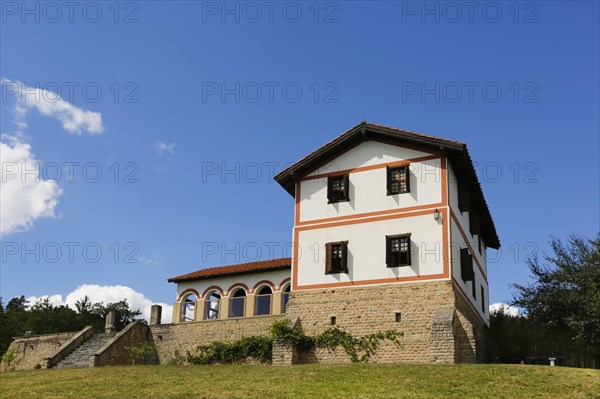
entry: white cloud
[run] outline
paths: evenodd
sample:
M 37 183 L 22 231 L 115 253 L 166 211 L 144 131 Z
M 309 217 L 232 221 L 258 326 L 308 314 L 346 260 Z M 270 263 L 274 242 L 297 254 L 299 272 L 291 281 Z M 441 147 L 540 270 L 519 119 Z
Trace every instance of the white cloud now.
M 39 172 L 39 164 L 31 150 L 31 146 L 18 136 L 2 135 L 0 143 L 0 152 L 2 156 L 2 169 L 0 185 L 0 237 L 10 233 L 27 230 L 32 227 L 34 220 L 40 218 L 55 218 L 55 208 L 62 191 L 55 181 L 41 179 Z
M 28 109 L 36 108 L 41 114 L 57 119 L 62 122 L 64 129 L 70 133 L 75 134 L 80 134 L 85 131 L 91 134 L 101 134 L 104 130 L 101 113 L 97 112 L 87 111 L 79 108 L 61 98 L 58 94 L 44 89 L 28 87 L 23 83 L 18 81 L 11 81 L 3 78 L 1 83 L 10 87 L 10 93 L 16 96 L 17 103 L 15 109 L 16 118 L 15 122 L 20 129 L 27 128 L 25 117 Z
M 168 144 L 164 142 L 160 141 L 156 141 L 153 146 L 153 147 L 161 157 L 165 152 L 172 154 L 174 153 L 174 149 L 177 143 L 173 142 Z
M 516 316 L 520 314 L 519 308 L 512 306 L 509 305 L 505 303 L 500 302 L 498 303 L 494 303 L 489 306 L 489 310 L 490 314 L 495 313 L 501 310 L 506 314 L 512 316 Z
M 172 320 L 172 306 L 164 303 L 157 303 L 152 301 L 143 294 L 127 286 L 115 285 L 111 286 L 107 285 L 103 286 L 94 284 L 86 284 L 79 286 L 65 297 L 64 302 L 61 295 L 53 295 L 51 296 L 45 295 L 38 297 L 32 296 L 27 298 L 32 306 L 39 298 L 49 298 L 54 305 L 68 305 L 70 308 L 75 309 L 75 303 L 82 298 L 87 295 L 92 303 L 103 302 L 104 304 L 113 303 L 126 299 L 131 309 L 135 310 L 139 309 L 142 313 L 141 317 L 149 321 L 151 306 L 157 304 L 162 306 L 162 323 L 170 323 Z
M 56 182 L 41 179 L 39 172 L 39 163 L 32 152 L 30 144 L 26 142 L 24 131 L 28 126 L 26 118 L 29 109 L 35 108 L 43 115 L 55 118 L 61 121 L 66 131 L 76 134 L 86 131 L 91 134 L 98 134 L 104 131 L 100 113 L 83 110 L 64 100 L 58 95 L 46 90 L 28 87 L 22 82 L 0 79 L 0 83 L 5 86 L 3 92 L 14 95 L 17 101 L 13 109 L 14 120 L 17 130 L 14 134 L 2 134 L 0 138 L 0 146 L 2 173 L 0 184 L 0 236 L 30 229 L 36 219 L 56 217 L 55 210 L 62 191 Z
M 26 298 L 27 303 L 28 301 L 28 306 L 32 306 L 36 304 L 37 301 L 48 299 L 51 304 L 56 307 L 62 305 L 63 305 L 62 300 L 62 296 L 58 294 L 50 296 L 44 295 L 40 297 L 31 296 Z

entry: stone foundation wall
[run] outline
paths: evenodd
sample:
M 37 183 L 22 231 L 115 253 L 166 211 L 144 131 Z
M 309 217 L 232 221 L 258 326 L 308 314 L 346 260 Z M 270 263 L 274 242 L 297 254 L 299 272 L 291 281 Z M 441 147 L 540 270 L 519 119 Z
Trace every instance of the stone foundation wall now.
M 401 339 L 402 347 L 398 348 L 388 341 L 383 341 L 377 352 L 371 357 L 370 362 L 396 363 L 431 363 L 437 356 L 441 361 L 454 362 L 454 343 L 452 338 L 431 346 L 432 326 L 434 317 L 439 308 L 454 308 L 455 298 L 452 281 L 442 281 L 402 284 L 394 284 L 366 287 L 354 287 L 334 289 L 298 291 L 292 292 L 285 317 L 294 320 L 297 316 L 300 320 L 300 327 L 306 335 L 316 335 L 331 326 L 331 318 L 335 317 L 336 325 L 355 336 L 359 336 L 386 330 L 401 330 L 404 335 Z M 323 349 L 318 349 L 307 354 L 299 354 L 298 361 L 310 363 L 314 362 L 333 363 L 351 361 L 342 349 L 332 353 Z M 396 313 L 400 313 L 400 321 L 396 323 Z
M 454 326 L 456 357 L 456 363 L 483 363 L 487 361 L 487 330 L 486 325 L 467 301 L 462 293 L 455 287 L 456 318 Z
M 155 344 L 157 352 L 157 363 L 162 364 L 167 364 L 174 360 L 176 351 L 185 356 L 188 351 L 194 351 L 199 344 L 208 344 L 214 341 L 230 342 L 246 336 L 261 335 L 268 335 L 270 327 L 274 321 L 287 318 L 283 315 L 273 315 L 271 316 L 259 316 L 255 317 L 204 321 L 150 326 L 151 341 Z
M 13 341 L 7 351 L 14 350 L 14 359 L 10 367 L 16 370 L 31 370 L 38 364 L 43 368 L 47 367 L 44 358 L 51 356 L 65 343 L 79 332 L 65 332 L 63 333 L 37 335 L 26 338 L 18 338 Z M 0 370 L 6 370 L 9 366 L 2 363 Z
M 117 334 L 103 347 L 98 350 L 92 357 L 94 366 L 115 365 L 127 365 L 132 364 L 132 359 L 127 347 L 138 346 L 149 340 L 150 336 L 148 326 L 138 322 L 131 323 Z M 136 359 L 136 364 L 157 364 L 156 353 L 147 355 L 144 359 Z

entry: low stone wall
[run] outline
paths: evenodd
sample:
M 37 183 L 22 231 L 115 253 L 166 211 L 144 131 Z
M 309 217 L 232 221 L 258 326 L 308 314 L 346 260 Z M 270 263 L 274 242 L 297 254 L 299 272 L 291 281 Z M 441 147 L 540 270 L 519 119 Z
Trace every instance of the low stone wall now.
M 184 357 L 188 351 L 194 351 L 198 345 L 210 343 L 214 341 L 229 342 L 237 340 L 245 336 L 263 336 L 269 334 L 269 328 L 273 322 L 287 317 L 283 315 L 274 315 L 270 316 L 259 316 L 255 317 L 192 322 L 172 324 L 154 325 L 150 326 L 151 341 L 155 344 L 157 355 L 157 363 L 162 364 L 167 364 L 175 360 L 176 351 Z
M 292 319 L 299 317 L 302 331 L 308 335 L 317 335 L 330 326 L 334 316 L 336 325 L 355 336 L 361 336 L 380 331 L 391 330 L 403 331 L 402 347 L 398 348 L 388 341 L 383 341 L 375 354 L 370 358 L 369 362 L 396 363 L 429 363 L 433 361 L 453 362 L 454 342 L 451 338 L 431 346 L 432 323 L 439 308 L 454 308 L 455 296 L 451 280 L 446 281 L 400 284 L 393 284 L 365 287 L 355 287 L 319 290 L 296 291 L 291 294 L 287 309 L 287 318 Z M 298 362 L 311 363 L 315 362 L 330 363 L 350 362 L 349 356 L 341 349 L 331 352 L 325 349 L 316 349 L 307 354 L 298 354 Z M 396 321 L 396 313 L 400 313 L 400 322 Z M 438 327 L 436 334 L 441 332 Z
M 93 361 L 91 362 L 94 366 L 115 365 L 125 365 L 132 364 L 132 359 L 130 353 L 125 349 L 129 346 L 135 346 L 140 345 L 149 340 L 150 336 L 149 326 L 138 322 L 131 323 L 118 333 L 107 343 L 94 354 L 92 355 Z M 136 364 L 157 364 L 156 354 L 151 354 L 142 359 L 136 360 Z
M 14 359 L 9 368 L 17 370 L 32 370 L 38 363 L 42 368 L 46 368 L 46 363 L 45 358 L 51 356 L 63 345 L 79 332 L 65 332 L 53 334 L 35 335 L 31 337 L 23 338 L 18 338 L 13 341 L 7 351 L 14 351 Z M 0 370 L 4 370 L 8 369 L 9 365 L 2 364 Z

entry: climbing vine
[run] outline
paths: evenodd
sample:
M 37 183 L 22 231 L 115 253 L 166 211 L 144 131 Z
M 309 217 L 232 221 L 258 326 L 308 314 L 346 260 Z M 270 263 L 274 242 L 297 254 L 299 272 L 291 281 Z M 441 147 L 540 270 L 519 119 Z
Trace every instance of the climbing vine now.
M 141 361 L 143 362 L 146 356 L 152 353 L 155 349 L 154 345 L 146 341 L 145 340 L 142 344 L 129 346 L 125 346 L 124 348 L 130 355 L 132 361 L 132 365 L 135 365 L 136 361 Z
M 227 343 L 216 341 L 206 345 L 199 345 L 194 353 L 187 351 L 186 361 L 191 364 L 233 363 L 238 363 L 243 361 L 248 358 L 252 358 L 261 363 L 266 363 L 271 361 L 273 340 L 269 337 L 263 336 L 252 336 L 248 337 L 243 337 L 239 340 Z
M 331 351 L 341 347 L 350 358 L 352 362 L 367 362 L 379 347 L 382 341 L 389 340 L 399 348 L 402 332 L 394 330 L 379 332 L 359 337 L 354 337 L 349 333 L 337 327 L 330 327 L 320 334 L 315 336 L 308 336 L 293 326 L 289 320 L 281 320 L 273 323 L 270 327 L 270 336 L 256 336 L 244 337 L 239 340 L 227 343 L 216 341 L 206 345 L 199 345 L 194 352 L 188 351 L 184 361 L 191 364 L 238 363 L 250 358 L 262 363 L 270 362 L 272 358 L 273 344 L 276 341 L 287 346 L 294 347 L 302 351 L 307 351 L 314 347 L 327 349 Z

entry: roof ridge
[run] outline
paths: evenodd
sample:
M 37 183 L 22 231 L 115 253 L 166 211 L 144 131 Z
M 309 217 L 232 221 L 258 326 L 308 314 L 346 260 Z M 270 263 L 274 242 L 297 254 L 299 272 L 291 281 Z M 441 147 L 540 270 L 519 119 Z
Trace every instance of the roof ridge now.
M 375 127 L 380 127 L 396 131 L 407 133 L 419 135 L 424 137 L 451 142 L 459 144 L 465 144 L 467 143 L 456 140 L 449 139 L 438 136 L 431 135 L 423 133 L 395 127 L 372 123 L 367 122 L 366 125 L 377 126 Z
M 249 262 L 232 264 L 228 265 L 213 266 L 197 270 L 200 271 L 216 269 L 240 266 L 247 266 L 257 264 L 261 264 L 269 262 L 287 261 L 291 262 L 291 258 L 278 258 L 274 259 L 270 259 L 258 261 Z
M 249 273 L 284 268 L 291 267 L 291 258 L 279 258 L 275 259 L 266 260 L 242 263 L 230 265 L 218 266 L 200 269 L 193 272 L 173 277 L 168 279 L 169 282 L 178 282 L 206 278 L 223 275 L 228 275 Z

